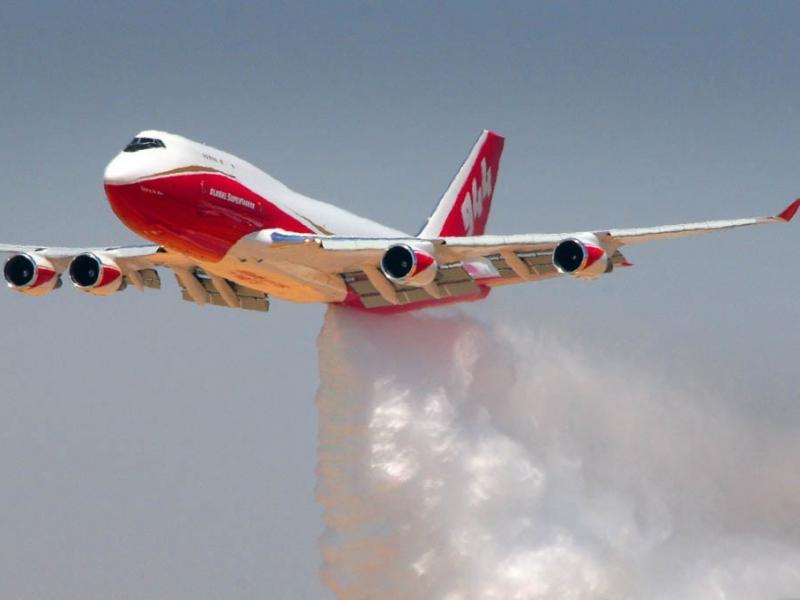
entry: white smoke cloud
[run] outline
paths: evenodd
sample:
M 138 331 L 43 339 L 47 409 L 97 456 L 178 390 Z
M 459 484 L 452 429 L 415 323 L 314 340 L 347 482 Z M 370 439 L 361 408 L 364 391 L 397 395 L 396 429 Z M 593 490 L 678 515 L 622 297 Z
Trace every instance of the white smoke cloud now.
M 318 498 L 324 510 L 325 531 L 321 540 L 323 582 L 338 598 L 553 599 L 617 598 L 704 599 L 800 598 L 800 446 L 791 429 L 749 416 L 735 399 L 714 397 L 712 382 L 674 383 L 635 359 L 568 344 L 554 336 L 499 326 L 492 328 L 465 317 L 434 317 L 422 314 L 386 318 L 334 308 L 328 312 L 319 340 L 321 383 L 317 398 L 320 418 Z

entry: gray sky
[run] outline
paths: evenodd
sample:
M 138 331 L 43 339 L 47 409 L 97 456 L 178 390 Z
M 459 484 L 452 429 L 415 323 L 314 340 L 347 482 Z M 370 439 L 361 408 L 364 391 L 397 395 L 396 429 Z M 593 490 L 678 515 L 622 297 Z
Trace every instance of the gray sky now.
M 481 129 L 491 128 L 508 137 L 488 231 L 518 233 L 645 225 L 774 213 L 800 194 L 799 5 L 787 2 L 556 5 L 449 3 L 280 4 L 266 9 L 211 3 L 108 2 L 83 10 L 64 4 L 5 2 L 0 9 L 0 158 L 4 179 L 0 241 L 84 246 L 138 241 L 115 218 L 102 193 L 102 169 L 138 130 L 161 127 L 247 158 L 297 190 L 414 233 L 425 219 Z M 320 512 L 314 500 L 317 424 L 313 399 L 318 380 L 315 342 L 324 310 L 275 302 L 269 315 L 197 307 L 183 302 L 169 275 L 161 293 L 128 292 L 100 300 L 66 289 L 40 300 L 2 293 L 0 436 L 0 596 L 11 598 L 271 597 L 308 598 L 325 595 L 318 580 Z M 591 283 L 559 281 L 495 291 L 487 302 L 462 309 L 490 322 L 517 320 L 651 361 L 669 378 L 699 376 L 725 390 L 748 390 L 741 414 L 782 427 L 800 426 L 797 372 L 800 230 L 797 226 L 744 231 L 629 249 L 634 268 Z

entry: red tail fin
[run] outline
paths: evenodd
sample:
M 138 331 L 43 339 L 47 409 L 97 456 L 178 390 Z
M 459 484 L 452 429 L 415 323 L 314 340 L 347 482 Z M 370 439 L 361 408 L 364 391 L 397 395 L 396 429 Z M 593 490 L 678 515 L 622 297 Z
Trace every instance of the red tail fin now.
M 431 238 L 446 236 L 458 236 L 479 235 L 484 234 L 499 170 L 499 164 L 504 144 L 504 138 L 492 132 L 485 130 L 478 139 L 466 160 L 461 167 L 418 237 Z

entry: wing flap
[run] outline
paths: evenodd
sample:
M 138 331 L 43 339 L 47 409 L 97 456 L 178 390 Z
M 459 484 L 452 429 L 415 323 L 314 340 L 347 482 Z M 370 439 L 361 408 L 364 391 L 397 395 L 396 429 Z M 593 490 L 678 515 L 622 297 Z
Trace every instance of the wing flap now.
M 437 295 L 431 294 L 429 289 L 416 287 L 392 285 L 397 302 L 393 302 L 394 298 L 389 298 L 375 287 L 363 270 L 358 270 L 342 274 L 342 276 L 347 286 L 360 298 L 363 305 L 367 308 L 375 308 L 389 306 L 396 304 L 402 305 L 446 298 L 455 298 L 474 295 L 481 293 L 481 288 L 465 269 L 460 265 L 444 265 L 439 271 L 435 280 Z
M 201 285 L 200 292 L 204 297 L 197 298 L 197 292 L 189 288 L 185 281 L 186 273 L 182 273 L 180 277 L 176 272 L 176 280 L 180 286 L 183 300 L 199 304 L 209 304 L 217 306 L 267 312 L 270 304 L 267 295 L 262 292 L 225 280 L 218 282 L 200 269 L 196 269 L 188 275 L 194 278 Z
M 128 281 L 141 291 L 145 288 L 160 290 L 161 288 L 161 281 L 158 272 L 154 269 L 143 269 L 141 270 L 129 270 L 125 276 Z

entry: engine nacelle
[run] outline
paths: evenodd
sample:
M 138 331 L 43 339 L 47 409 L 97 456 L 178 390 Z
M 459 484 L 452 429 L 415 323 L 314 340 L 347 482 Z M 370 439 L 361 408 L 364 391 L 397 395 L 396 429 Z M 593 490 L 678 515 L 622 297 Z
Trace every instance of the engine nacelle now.
M 554 248 L 552 260 L 555 267 L 561 274 L 568 274 L 579 279 L 594 279 L 612 270 L 613 264 L 606 251 L 593 234 L 589 239 L 570 238 L 562 241 Z
M 10 288 L 31 296 L 42 296 L 61 286 L 60 276 L 58 272 L 50 261 L 42 256 L 28 253 L 11 256 L 6 262 L 4 268 L 4 278 Z
M 438 266 L 435 257 L 428 253 L 405 244 L 396 244 L 388 249 L 382 258 L 380 266 L 382 273 L 391 281 L 398 284 L 419 287 L 423 287 L 433 282 L 437 274 Z
M 97 296 L 106 296 L 121 290 L 125 288 L 125 279 L 120 268 L 112 258 L 101 254 L 85 253 L 75 257 L 70 264 L 68 271 L 71 280 L 78 289 Z

